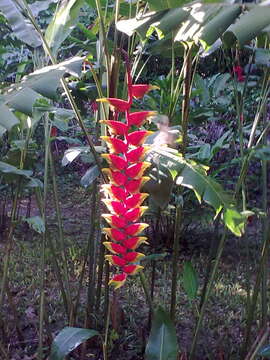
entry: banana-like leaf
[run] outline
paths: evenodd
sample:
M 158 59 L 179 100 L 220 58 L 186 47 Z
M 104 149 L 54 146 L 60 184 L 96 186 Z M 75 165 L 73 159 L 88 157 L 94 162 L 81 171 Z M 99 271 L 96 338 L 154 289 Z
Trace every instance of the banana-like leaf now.
M 14 125 L 19 123 L 12 111 L 12 110 L 19 111 L 30 116 L 33 114 L 33 107 L 36 103 L 38 99 L 42 99 L 42 96 L 54 99 L 57 94 L 57 90 L 60 85 L 60 80 L 65 73 L 68 73 L 78 77 L 81 73 L 83 58 L 79 57 L 74 57 L 57 65 L 47 66 L 38 70 L 22 79 L 22 81 L 4 89 L 5 94 L 0 97 L 0 112 L 1 116 L 0 121 L 0 136 L 13 127 Z
M 159 307 L 155 313 L 153 319 L 152 326 L 148 342 L 146 347 L 145 356 L 145 360 L 176 360 L 178 355 L 178 347 L 175 327 L 170 318 L 169 314 L 164 311 L 162 307 Z
M 0 115 L 1 113 L 0 120 L 0 127 L 1 125 L 0 132 L 0 138 L 1 136 L 1 128 L 3 129 L 2 131 L 2 135 L 7 131 L 9 130 L 15 125 L 19 124 L 19 120 L 17 118 L 10 110 L 7 105 L 1 105 L 0 108 Z
M 42 43 L 39 35 L 33 26 L 28 19 L 27 19 L 22 15 L 21 11 L 15 1 L 11 0 L 0 0 L 0 9 L 8 21 L 14 33 L 18 39 L 32 47 L 37 48 L 35 47 L 41 46 Z M 23 2 L 22 5 L 23 8 Z
M 244 8 L 237 4 L 233 5 L 229 5 L 222 2 L 215 2 L 210 1 L 202 2 L 197 2 L 188 4 L 184 1 L 178 0 L 150 0 L 148 3 L 151 10 L 156 12 L 145 13 L 142 17 L 138 17 L 127 20 L 122 20 L 117 23 L 117 29 L 123 32 L 130 36 L 136 31 L 144 41 L 155 30 L 159 40 L 152 42 L 149 49 L 152 54 L 158 53 L 158 49 L 163 54 L 171 49 L 170 33 L 174 32 L 174 41 L 179 42 L 192 42 L 198 45 L 202 45 L 204 49 L 203 56 L 208 55 L 221 46 L 221 38 L 225 44 L 230 46 L 237 41 L 241 45 L 251 40 L 260 35 L 264 32 L 268 34 L 270 31 L 270 7 L 266 1 L 255 5 Z
M 224 32 L 236 19 L 240 15 L 241 11 L 241 7 L 238 5 L 232 5 L 223 9 L 214 17 L 209 21 L 204 24 L 200 30 L 194 37 L 194 39 L 201 42 L 205 50 L 208 50 L 210 46 L 214 43 L 221 37 Z
M 175 150 L 171 149 L 153 148 L 151 152 L 159 155 L 159 160 L 163 167 L 169 170 L 174 178 L 176 179 L 176 184 L 184 186 L 193 190 L 199 202 L 204 201 L 214 208 L 217 216 L 223 210 L 223 223 L 237 236 L 241 236 L 244 231 L 246 217 L 237 211 L 233 199 L 222 187 L 218 182 L 209 176 L 207 174 L 208 167 L 198 164 L 194 161 L 185 159 Z
M 223 40 L 227 46 L 231 46 L 237 41 L 242 46 L 250 41 L 260 34 L 263 29 L 270 25 L 270 5 L 263 6 L 263 3 L 256 6 L 247 13 L 242 16 L 235 24 L 231 25 L 229 29 L 225 32 L 223 36 Z
M 84 2 L 83 0 L 62 0 L 56 12 L 55 13 L 53 18 L 47 29 L 45 34 L 45 38 L 55 55 L 64 40 L 65 40 L 72 31 L 77 23 L 78 22 L 79 12 Z
M 30 180 L 31 179 L 32 171 L 30 170 L 23 170 L 19 169 L 16 167 L 7 163 L 0 161 L 0 173 L 17 176 L 21 176 Z
M 142 39 L 145 39 L 147 32 L 151 25 L 159 21 L 166 12 L 167 11 L 163 12 L 155 13 L 154 12 L 146 14 L 139 19 L 135 18 L 130 19 L 126 20 L 120 20 L 116 25 L 118 30 L 125 33 L 129 36 L 133 35 L 136 31 L 139 34 Z
M 64 360 L 65 356 L 67 355 L 77 347 L 84 342 L 92 337 L 100 335 L 98 331 L 94 330 L 80 328 L 70 327 L 65 327 L 56 337 L 53 342 L 50 355 L 49 360 Z

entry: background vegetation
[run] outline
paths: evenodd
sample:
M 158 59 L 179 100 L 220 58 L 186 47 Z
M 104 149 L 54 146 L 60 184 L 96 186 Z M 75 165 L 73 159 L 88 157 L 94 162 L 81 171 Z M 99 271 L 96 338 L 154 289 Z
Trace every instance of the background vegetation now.
M 43 1 L 0 0 L 0 247 L 1 251 L 0 336 L 0 358 L 13 360 L 48 359 L 144 359 L 148 360 L 201 359 L 243 359 L 270 358 L 269 341 L 269 159 L 270 19 L 270 7 L 267 1 L 256 3 L 187 2 L 176 0 L 122 1 L 97 0 Z M 150 226 L 147 231 L 149 246 L 143 246 L 145 270 L 117 291 L 108 287 L 108 279 L 114 270 L 104 261 L 105 249 L 100 216 L 103 211 L 99 189 L 105 178 L 100 171 L 105 144 L 98 139 L 106 130 L 99 120 L 111 118 L 110 107 L 94 100 L 103 97 L 127 98 L 123 53 L 128 53 L 134 83 L 150 83 L 160 87 L 133 103 L 133 110 L 154 110 L 158 113 L 145 128 L 155 132 L 146 142 L 151 146 L 146 158 L 152 165 L 149 171 L 150 181 L 144 188 L 150 194 L 144 219 Z

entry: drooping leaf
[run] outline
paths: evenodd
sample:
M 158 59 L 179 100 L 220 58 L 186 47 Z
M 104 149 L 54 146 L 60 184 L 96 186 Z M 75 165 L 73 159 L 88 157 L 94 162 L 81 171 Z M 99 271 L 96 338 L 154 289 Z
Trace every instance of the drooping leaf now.
M 60 85 L 60 80 L 65 73 L 68 73 L 78 77 L 81 73 L 83 58 L 79 57 L 74 57 L 56 65 L 46 66 L 23 78 L 21 82 L 13 85 L 3 90 L 4 95 L 1 96 L 0 101 L 0 113 L 6 115 L 0 121 L 0 135 L 4 133 L 5 129 L 9 130 L 8 123 L 12 127 L 17 121 L 13 114 L 12 110 L 18 111 L 30 116 L 33 116 L 33 108 L 37 102 L 39 106 L 45 99 L 41 97 L 43 96 L 54 99 L 56 97 L 57 91 Z M 48 108 L 41 111 L 49 111 L 50 106 L 48 103 L 45 107 Z M 6 113 L 10 110 L 10 114 Z M 58 114 L 61 110 L 59 108 Z
M 223 35 L 223 40 L 228 47 L 232 46 L 236 41 L 242 46 L 249 42 L 257 36 L 258 36 L 263 29 L 270 25 L 270 9 L 269 5 L 263 6 L 263 4 L 259 4 L 254 7 L 249 11 L 241 16 L 237 22 L 229 27 L 229 28 Z
M 0 7 L 1 11 L 4 15 L 8 21 L 14 33 L 18 39 L 32 47 L 37 48 L 35 47 L 41 46 L 42 43 L 39 35 L 33 26 L 28 19 L 22 15 L 21 11 L 15 1 L 11 0 L 0 0 Z M 23 7 L 23 2 L 22 5 Z
M 16 175 L 17 176 L 22 176 L 26 178 L 31 179 L 32 171 L 30 170 L 23 170 L 19 169 L 16 167 L 7 163 L 0 161 L 0 173 Z
M 152 153 L 155 153 L 159 155 L 159 162 L 172 173 L 172 175 L 176 177 L 176 184 L 184 186 L 193 190 L 199 202 L 204 201 L 214 208 L 217 216 L 224 209 L 224 213 L 223 220 L 226 226 L 237 236 L 241 236 L 243 233 L 246 219 L 242 214 L 238 212 L 231 196 L 225 192 L 221 185 L 207 174 L 208 167 L 198 164 L 194 161 L 183 158 L 176 150 L 171 149 L 153 148 Z
M 0 108 L 0 114 L 1 112 L 0 121 L 0 125 L 4 128 L 4 132 L 9 130 L 15 125 L 19 124 L 19 121 L 15 115 L 10 110 L 6 105 L 1 105 Z
M 39 216 L 33 216 L 35 217 L 26 218 L 25 220 L 33 230 L 34 230 L 40 234 L 44 233 L 45 231 L 45 225 L 43 219 Z
M 163 310 L 160 306 L 155 313 L 153 319 L 150 335 L 146 347 L 145 356 L 145 360 L 176 360 L 178 355 L 178 347 L 175 327 L 172 322 L 168 313 Z
M 210 45 L 214 44 L 224 32 L 235 20 L 241 13 L 241 9 L 240 5 L 232 5 L 221 9 L 221 11 L 209 21 L 204 24 L 194 38 L 195 40 L 199 40 L 203 45 L 205 50 L 209 49 Z
M 62 43 L 72 31 L 78 21 L 79 12 L 84 2 L 83 0 L 73 0 L 65 1 L 67 0 L 62 0 L 56 12 L 55 13 L 53 18 L 47 29 L 45 34 L 45 38 L 48 44 L 55 54 L 56 54 L 58 50 Z
M 97 165 L 92 166 L 94 167 L 89 168 L 81 179 L 81 185 L 85 187 L 85 188 L 92 184 L 94 181 L 99 175 L 100 174 L 99 169 Z
M 191 262 L 186 262 L 184 263 L 183 274 L 183 286 L 186 293 L 189 299 L 192 300 L 195 298 L 196 298 L 198 289 L 198 280 L 196 272 Z
M 95 330 L 86 329 L 71 327 L 65 327 L 56 337 L 53 341 L 50 355 L 49 360 L 64 360 L 65 356 L 67 355 L 81 344 L 87 340 L 95 336 L 99 336 L 99 332 Z

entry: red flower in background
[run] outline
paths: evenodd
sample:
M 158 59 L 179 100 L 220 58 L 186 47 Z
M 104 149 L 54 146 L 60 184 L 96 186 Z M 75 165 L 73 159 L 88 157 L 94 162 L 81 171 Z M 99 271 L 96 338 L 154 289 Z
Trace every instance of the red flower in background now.
M 150 111 L 130 112 L 133 98 L 142 98 L 148 91 L 158 88 L 150 85 L 140 84 L 132 85 L 130 72 L 127 64 L 128 101 L 115 98 L 109 98 L 97 99 L 97 101 L 109 103 L 114 113 L 114 120 L 102 120 L 108 127 L 111 136 L 103 136 L 102 139 L 107 143 L 110 153 L 101 155 L 109 163 L 109 168 L 104 168 L 103 171 L 108 177 L 111 183 L 103 185 L 103 190 L 107 198 L 103 200 L 109 211 L 108 215 L 107 213 L 102 215 L 111 227 L 102 229 L 111 241 L 104 242 L 104 246 L 110 251 L 112 255 L 106 255 L 106 259 L 113 265 L 119 267 L 119 273 L 113 276 L 110 282 L 115 288 L 121 287 L 125 282 L 128 275 L 134 275 L 143 268 L 139 262 L 145 255 L 135 250 L 143 243 L 146 243 L 147 238 L 139 235 L 149 224 L 139 222 L 140 217 L 148 208 L 141 205 L 149 194 L 139 192 L 142 186 L 149 178 L 143 175 L 145 171 L 151 164 L 142 160 L 149 147 L 143 145 L 145 140 L 152 132 L 138 128 L 146 122 L 149 117 L 157 113 Z M 118 113 L 125 113 L 125 122 L 118 121 Z
M 233 73 L 236 74 L 237 80 L 239 82 L 244 82 L 245 80 L 245 76 L 244 78 L 243 73 L 244 71 L 242 67 L 238 65 L 239 66 L 234 66 L 233 69 Z

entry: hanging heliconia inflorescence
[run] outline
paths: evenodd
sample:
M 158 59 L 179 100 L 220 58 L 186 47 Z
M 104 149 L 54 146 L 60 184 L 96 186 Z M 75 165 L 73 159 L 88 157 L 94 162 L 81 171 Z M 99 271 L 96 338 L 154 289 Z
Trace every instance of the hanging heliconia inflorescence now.
M 149 194 L 140 192 L 142 187 L 150 178 L 142 175 L 151 164 L 143 160 L 148 147 L 143 145 L 145 140 L 152 132 L 140 128 L 147 120 L 147 118 L 157 113 L 150 111 L 130 112 L 133 98 L 141 98 L 149 91 L 156 88 L 155 86 L 140 84 L 132 85 L 132 81 L 129 67 L 127 59 L 127 73 L 128 99 L 127 101 L 115 98 L 107 98 L 97 99 L 98 102 L 108 102 L 113 114 L 113 120 L 101 120 L 108 128 L 110 136 L 101 136 L 102 140 L 107 144 L 110 153 L 101 155 L 109 163 L 109 168 L 102 169 L 109 179 L 109 184 L 104 184 L 102 188 L 106 195 L 106 199 L 103 200 L 110 213 L 102 215 L 111 227 L 102 229 L 111 241 L 104 242 L 105 247 L 110 251 L 111 255 L 106 255 L 106 259 L 113 265 L 119 267 L 120 271 L 113 276 L 110 282 L 116 288 L 121 287 L 125 282 L 128 275 L 134 275 L 143 268 L 138 262 L 145 255 L 136 251 L 140 244 L 146 243 L 147 238 L 139 234 L 149 225 L 138 221 L 147 208 L 146 206 L 140 206 Z M 125 122 L 119 121 L 119 114 L 125 113 Z

